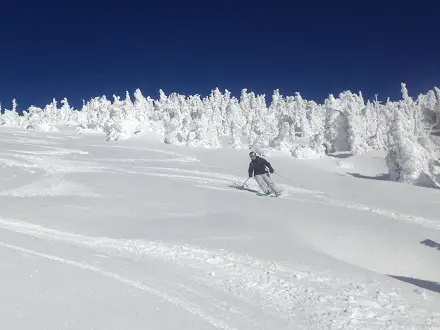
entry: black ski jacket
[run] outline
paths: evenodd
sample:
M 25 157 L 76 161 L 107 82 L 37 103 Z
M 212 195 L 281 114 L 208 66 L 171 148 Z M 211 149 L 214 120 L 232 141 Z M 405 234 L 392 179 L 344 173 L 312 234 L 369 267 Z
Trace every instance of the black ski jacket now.
M 257 156 L 255 160 L 250 161 L 248 172 L 249 172 L 249 177 L 253 177 L 251 176 L 256 175 L 267 173 L 267 171 L 266 167 L 269 168 L 270 173 L 274 173 L 274 170 L 269 162 L 263 158 Z

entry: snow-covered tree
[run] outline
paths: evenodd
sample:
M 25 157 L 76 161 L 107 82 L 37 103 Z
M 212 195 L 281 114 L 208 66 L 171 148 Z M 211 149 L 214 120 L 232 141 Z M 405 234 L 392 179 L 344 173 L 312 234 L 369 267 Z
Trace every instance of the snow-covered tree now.
M 260 95 L 256 96 L 251 93 L 250 102 L 253 114 L 250 120 L 249 125 L 249 133 L 248 137 L 250 146 L 256 145 L 260 148 L 268 148 L 269 144 L 272 137 L 269 130 L 267 128 L 267 121 L 268 111 L 265 99 L 265 95 Z
M 23 118 L 18 115 L 17 110 L 17 104 L 16 99 L 13 99 L 12 104 L 12 110 L 5 109 L 4 113 L 2 115 L 0 110 L 0 124 L 1 126 L 10 127 L 22 127 L 23 123 Z M 0 109 L 1 111 L 1 106 Z
M 147 125 L 152 121 L 154 121 L 153 115 L 154 111 L 154 101 L 151 97 L 145 98 L 139 88 L 134 93 L 134 98 L 135 100 L 133 105 L 134 117 L 139 123 L 143 123 Z
M 173 92 L 168 98 L 164 108 L 164 110 L 166 113 L 166 119 L 164 122 L 165 131 L 165 135 L 164 142 L 170 144 L 174 144 L 179 145 L 184 143 L 184 140 L 182 132 L 183 126 L 183 117 L 181 111 L 181 101 L 179 95 Z
M 230 129 L 231 143 L 232 147 L 237 148 L 241 148 L 243 147 L 241 139 L 242 137 L 242 122 L 240 114 L 240 108 L 238 100 L 234 97 L 232 97 L 226 109 L 226 120 L 230 125 Z
M 432 185 L 439 186 L 440 172 L 436 158 L 433 153 L 429 136 L 429 131 L 423 122 L 423 115 L 420 104 L 412 100 L 409 95 L 405 84 L 402 84 L 402 90 L 403 100 L 393 105 L 393 120 L 389 134 L 389 138 L 391 147 L 388 151 L 386 161 L 389 171 L 390 179 L 396 181 L 404 183 L 426 185 Z
M 56 130 L 54 126 L 55 123 L 49 115 L 52 114 L 53 116 L 52 107 L 55 105 L 49 103 L 44 110 L 40 108 L 35 106 L 31 106 L 27 111 L 24 111 L 24 118 L 25 128 L 28 129 L 45 132 Z M 45 111 L 49 111 L 46 115 Z
M 386 151 L 389 145 L 387 135 L 391 128 L 392 116 L 393 116 L 392 105 L 388 103 L 384 105 L 377 98 L 372 102 L 368 101 L 362 113 L 362 120 L 364 128 L 365 137 L 365 141 L 370 150 L 380 150 Z
M 84 113 L 78 125 L 83 129 L 94 130 L 99 132 L 103 132 L 106 124 L 110 117 L 110 113 L 112 106 L 111 101 L 105 96 L 93 98 L 84 104 L 82 108 L 82 113 Z
M 66 125 L 69 125 L 73 123 L 75 118 L 74 115 L 74 109 L 70 106 L 68 101 L 65 97 L 61 102 L 62 106 L 59 111 L 59 123 L 62 123 Z
M 290 152 L 293 147 L 294 147 L 295 141 L 295 129 L 292 124 L 291 124 L 287 121 L 283 121 L 281 124 L 277 137 L 273 140 L 272 144 L 274 148 L 281 151 Z
M 343 113 L 340 99 L 336 99 L 331 93 L 326 101 L 325 99 L 324 106 L 325 116 L 324 137 L 327 153 L 331 153 L 339 151 L 348 151 L 348 134 L 347 129 L 348 125 L 346 116 Z

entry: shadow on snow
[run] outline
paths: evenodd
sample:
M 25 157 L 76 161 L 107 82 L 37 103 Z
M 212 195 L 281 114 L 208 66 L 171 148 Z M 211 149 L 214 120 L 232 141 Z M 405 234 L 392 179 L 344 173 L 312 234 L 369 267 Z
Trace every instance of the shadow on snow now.
M 359 173 L 347 173 L 350 175 L 357 178 L 375 180 L 384 181 L 388 181 L 389 179 L 389 174 L 386 173 L 375 176 L 369 176 L 363 175 Z
M 430 291 L 440 293 L 440 283 L 436 282 L 429 281 L 408 277 L 391 275 L 387 275 L 395 279 L 412 284 Z M 434 248 L 440 251 L 440 244 L 430 239 L 426 239 L 426 240 L 420 242 L 420 244 L 423 244 L 429 247 Z
M 426 240 L 420 242 L 420 244 L 423 244 L 429 247 L 435 248 L 440 251 L 440 244 L 430 239 L 426 239 Z
M 258 191 L 253 189 L 248 188 L 243 186 L 235 185 L 231 185 L 228 187 L 234 188 L 238 190 L 242 190 L 254 193 L 258 193 Z
M 440 283 L 429 281 L 408 277 L 391 275 L 388 275 L 388 276 L 401 281 L 412 284 L 424 289 L 435 292 L 440 293 Z

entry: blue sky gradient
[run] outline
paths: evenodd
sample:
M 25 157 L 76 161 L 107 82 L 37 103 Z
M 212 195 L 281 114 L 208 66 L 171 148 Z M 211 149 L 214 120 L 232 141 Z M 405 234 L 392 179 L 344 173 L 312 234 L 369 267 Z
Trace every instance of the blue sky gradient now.
M 311 1 L 275 1 L 260 3 L 253 1 L 237 1 L 139 2 L 124 1 L 112 4 L 80 1 L 65 2 L 3 3 L 0 21 L 0 100 L 3 108 L 11 108 L 11 99 L 16 98 L 21 109 L 34 105 L 43 106 L 55 98 L 59 100 L 65 97 L 76 107 L 81 107 L 82 101 L 96 96 L 117 94 L 123 97 L 127 89 L 132 94 L 137 87 L 145 94 L 157 98 L 161 87 L 166 93 L 199 94 L 205 97 L 213 88 L 228 89 L 237 97 L 243 87 L 262 95 L 269 101 L 274 89 L 279 89 L 283 95 L 292 95 L 299 91 L 304 98 L 322 102 L 330 93 L 337 94 L 345 90 L 362 91 L 365 97 L 371 99 L 378 93 L 381 100 L 400 98 L 400 82 L 407 82 L 410 95 L 424 93 L 436 86 L 440 87 L 440 1 L 427 0 L 413 1 L 343 1 L 321 2 Z

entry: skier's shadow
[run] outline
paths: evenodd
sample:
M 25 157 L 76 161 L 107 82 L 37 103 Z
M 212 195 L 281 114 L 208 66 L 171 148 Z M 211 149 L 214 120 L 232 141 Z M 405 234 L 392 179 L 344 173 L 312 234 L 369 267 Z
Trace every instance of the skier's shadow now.
M 258 191 L 247 187 L 241 186 L 231 185 L 228 187 L 234 188 L 238 190 L 242 190 L 254 193 L 258 193 Z

